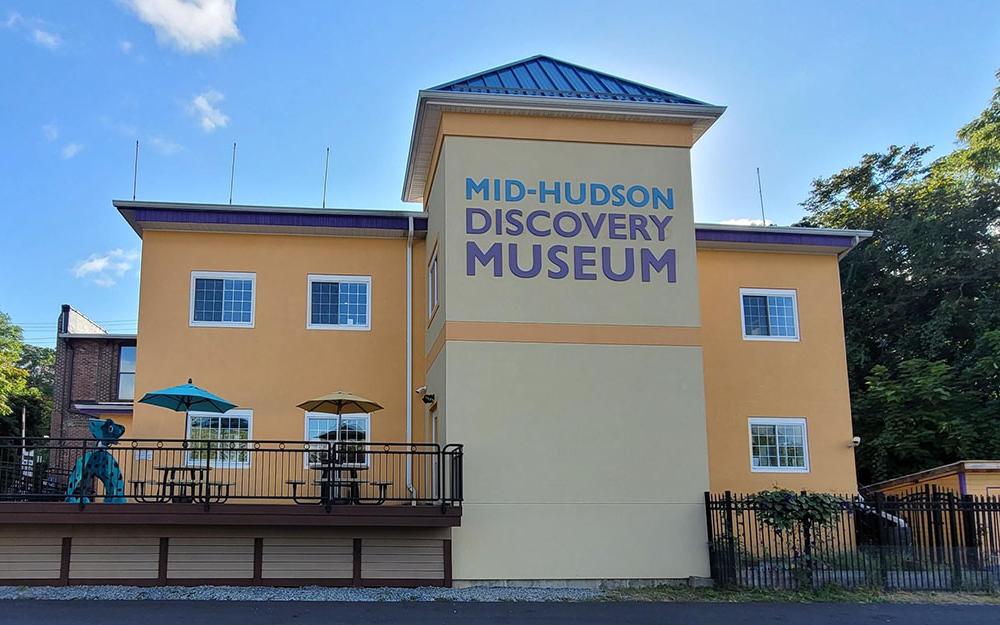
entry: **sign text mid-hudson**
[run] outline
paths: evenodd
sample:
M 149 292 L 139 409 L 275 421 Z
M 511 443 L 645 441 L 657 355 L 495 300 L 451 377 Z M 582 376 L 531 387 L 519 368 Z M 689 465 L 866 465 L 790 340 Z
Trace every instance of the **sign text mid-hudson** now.
M 517 278 L 534 278 L 543 275 L 552 279 L 597 280 L 601 277 L 616 282 L 635 280 L 676 282 L 676 249 L 666 246 L 667 228 L 673 217 L 673 189 L 652 186 L 540 180 L 535 187 L 516 179 L 466 177 L 465 200 L 481 204 L 466 206 L 466 275 L 474 276 L 481 272 L 502 278 L 506 269 Z M 531 239 L 520 246 L 516 240 L 505 243 L 494 239 L 498 236 Z M 545 206 L 526 209 L 518 205 L 528 199 L 532 204 Z M 630 241 L 625 245 L 599 245 L 612 241 Z

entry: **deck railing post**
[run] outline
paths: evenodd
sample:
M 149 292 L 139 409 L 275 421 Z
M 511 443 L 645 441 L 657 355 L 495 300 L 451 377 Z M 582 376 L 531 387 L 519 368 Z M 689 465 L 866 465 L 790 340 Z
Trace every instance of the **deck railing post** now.
M 736 585 L 738 580 L 737 571 L 737 559 L 736 542 L 734 516 L 734 502 L 732 492 L 727 490 L 724 494 L 725 512 L 726 556 L 726 571 L 724 577 L 726 585 Z
M 717 555 L 715 547 L 715 535 L 712 516 L 713 516 L 711 492 L 705 491 L 704 495 L 706 522 L 707 542 L 710 570 L 710 576 L 716 583 L 720 583 L 717 561 Z
M 878 491 L 875 495 L 876 520 L 878 529 L 877 536 L 877 544 L 879 567 L 879 583 L 884 590 L 889 590 L 888 573 L 888 566 L 886 550 L 888 546 L 884 508 L 884 494 Z
M 963 571 L 962 552 L 959 535 L 957 508 L 957 501 L 953 492 L 948 491 L 946 500 L 948 509 L 949 537 L 951 542 L 952 576 L 952 588 L 958 591 L 962 586 L 962 575 Z

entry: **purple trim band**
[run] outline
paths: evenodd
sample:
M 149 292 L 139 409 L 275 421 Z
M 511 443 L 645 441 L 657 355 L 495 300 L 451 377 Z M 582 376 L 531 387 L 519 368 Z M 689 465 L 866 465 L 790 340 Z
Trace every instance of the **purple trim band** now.
M 75 408 L 76 412 L 90 416 L 98 416 L 106 414 L 110 414 L 129 415 L 133 414 L 133 408 L 129 407 L 127 408 L 116 408 L 89 406 L 87 407 Z
M 135 209 L 135 222 L 193 223 L 235 225 L 346 228 L 408 231 L 408 218 L 403 216 L 352 215 L 336 214 L 331 215 L 278 213 L 239 211 L 204 211 L 149 209 Z M 425 231 L 427 227 L 427 217 L 414 217 L 414 227 L 415 231 Z
M 960 495 L 964 496 L 968 494 L 967 490 L 967 486 L 966 477 L 964 470 L 958 473 Z
M 854 243 L 854 237 L 849 235 L 808 233 L 769 232 L 765 230 L 759 231 L 700 229 L 696 229 L 696 241 L 703 241 L 737 243 L 768 244 L 809 246 L 820 246 L 844 248 L 850 248 Z

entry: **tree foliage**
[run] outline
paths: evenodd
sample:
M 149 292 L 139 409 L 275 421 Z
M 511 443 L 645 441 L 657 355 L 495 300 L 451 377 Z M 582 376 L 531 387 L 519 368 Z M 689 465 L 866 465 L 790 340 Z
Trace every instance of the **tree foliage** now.
M 21 328 L 12 323 L 9 316 L 0 311 L 0 436 L 16 436 L 21 434 L 21 409 L 26 409 L 28 436 L 40 436 L 48 433 L 48 426 L 52 409 L 55 351 L 50 348 L 35 346 L 24 343 Z
M 965 458 L 1000 457 L 1000 268 L 1000 86 L 982 114 L 959 131 L 956 149 L 927 165 L 928 147 L 891 145 L 884 153 L 864 155 L 859 163 L 829 177 L 815 180 L 810 197 L 802 205 L 811 213 L 801 225 L 872 230 L 875 234 L 840 262 L 855 430 L 863 441 L 859 451 L 859 477 L 863 484 Z

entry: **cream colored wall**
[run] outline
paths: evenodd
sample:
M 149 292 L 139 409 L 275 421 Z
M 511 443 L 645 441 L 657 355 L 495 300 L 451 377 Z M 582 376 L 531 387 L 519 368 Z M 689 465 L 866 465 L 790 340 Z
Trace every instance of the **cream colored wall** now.
M 804 489 L 842 493 L 857 492 L 854 451 L 851 447 L 852 429 L 838 263 L 836 255 L 698 250 L 705 371 L 705 384 L 711 484 L 712 491 L 752 492 L 777 485 L 795 490 Z M 749 417 L 805 417 L 807 424 L 810 473 L 754 473 L 750 471 Z M 796 290 L 801 340 L 797 342 L 753 341 L 743 340 L 740 288 L 792 289 Z
M 1000 475 L 996 472 L 991 471 L 989 472 L 966 472 L 966 494 L 978 496 L 1000 497 Z
M 448 439 L 465 444 L 463 523 L 454 531 L 454 576 L 459 580 L 530 579 L 675 578 L 709 574 L 704 539 L 703 491 L 708 487 L 700 348 L 672 347 L 448 342 Z
M 200 386 L 253 411 L 253 437 L 259 439 L 302 440 L 305 436 L 303 412 L 295 405 L 309 398 L 342 389 L 375 399 L 386 407 L 372 417 L 372 440 L 405 441 L 405 402 L 409 393 L 405 383 L 406 324 L 405 319 L 405 239 L 341 238 L 337 237 L 145 231 L 143 241 L 136 384 L 136 398 L 151 390 L 184 382 L 190 377 Z M 189 327 L 191 271 L 256 272 L 255 323 L 253 328 Z M 307 330 L 307 274 L 371 275 L 371 331 Z M 184 415 L 137 402 L 130 437 L 183 437 Z M 421 241 L 414 247 L 414 388 L 424 385 L 423 328 L 425 317 L 424 246 Z
M 689 150 L 685 148 L 537 141 L 447 136 L 442 151 L 446 173 L 445 188 L 445 246 L 449 260 L 445 263 L 448 288 L 446 320 L 563 323 L 601 323 L 623 325 L 699 326 L 699 316 Z M 637 275 L 626 282 L 614 282 L 599 275 L 598 280 L 550 279 L 544 273 L 536 278 L 518 279 L 506 268 L 500 280 L 480 266 L 476 276 L 466 276 L 466 241 L 475 241 L 483 250 L 495 241 L 506 243 L 518 243 L 524 266 L 531 244 L 579 244 L 612 247 L 616 270 L 623 268 L 621 249 L 646 246 L 658 253 L 670 248 L 676 248 L 676 283 L 668 284 L 662 274 L 653 274 L 651 282 L 642 282 Z M 604 212 L 672 216 L 665 242 L 610 240 L 605 229 L 596 241 L 585 232 L 574 239 L 564 239 L 553 233 L 548 237 L 498 235 L 492 232 L 474 236 L 466 233 L 466 207 L 493 209 L 518 207 L 526 213 L 533 210 Z M 673 187 L 674 210 L 621 207 L 541 203 L 536 195 L 514 203 L 466 198 L 466 178 L 519 179 L 533 186 L 540 180 Z M 594 270 L 600 275 L 600 257 Z

